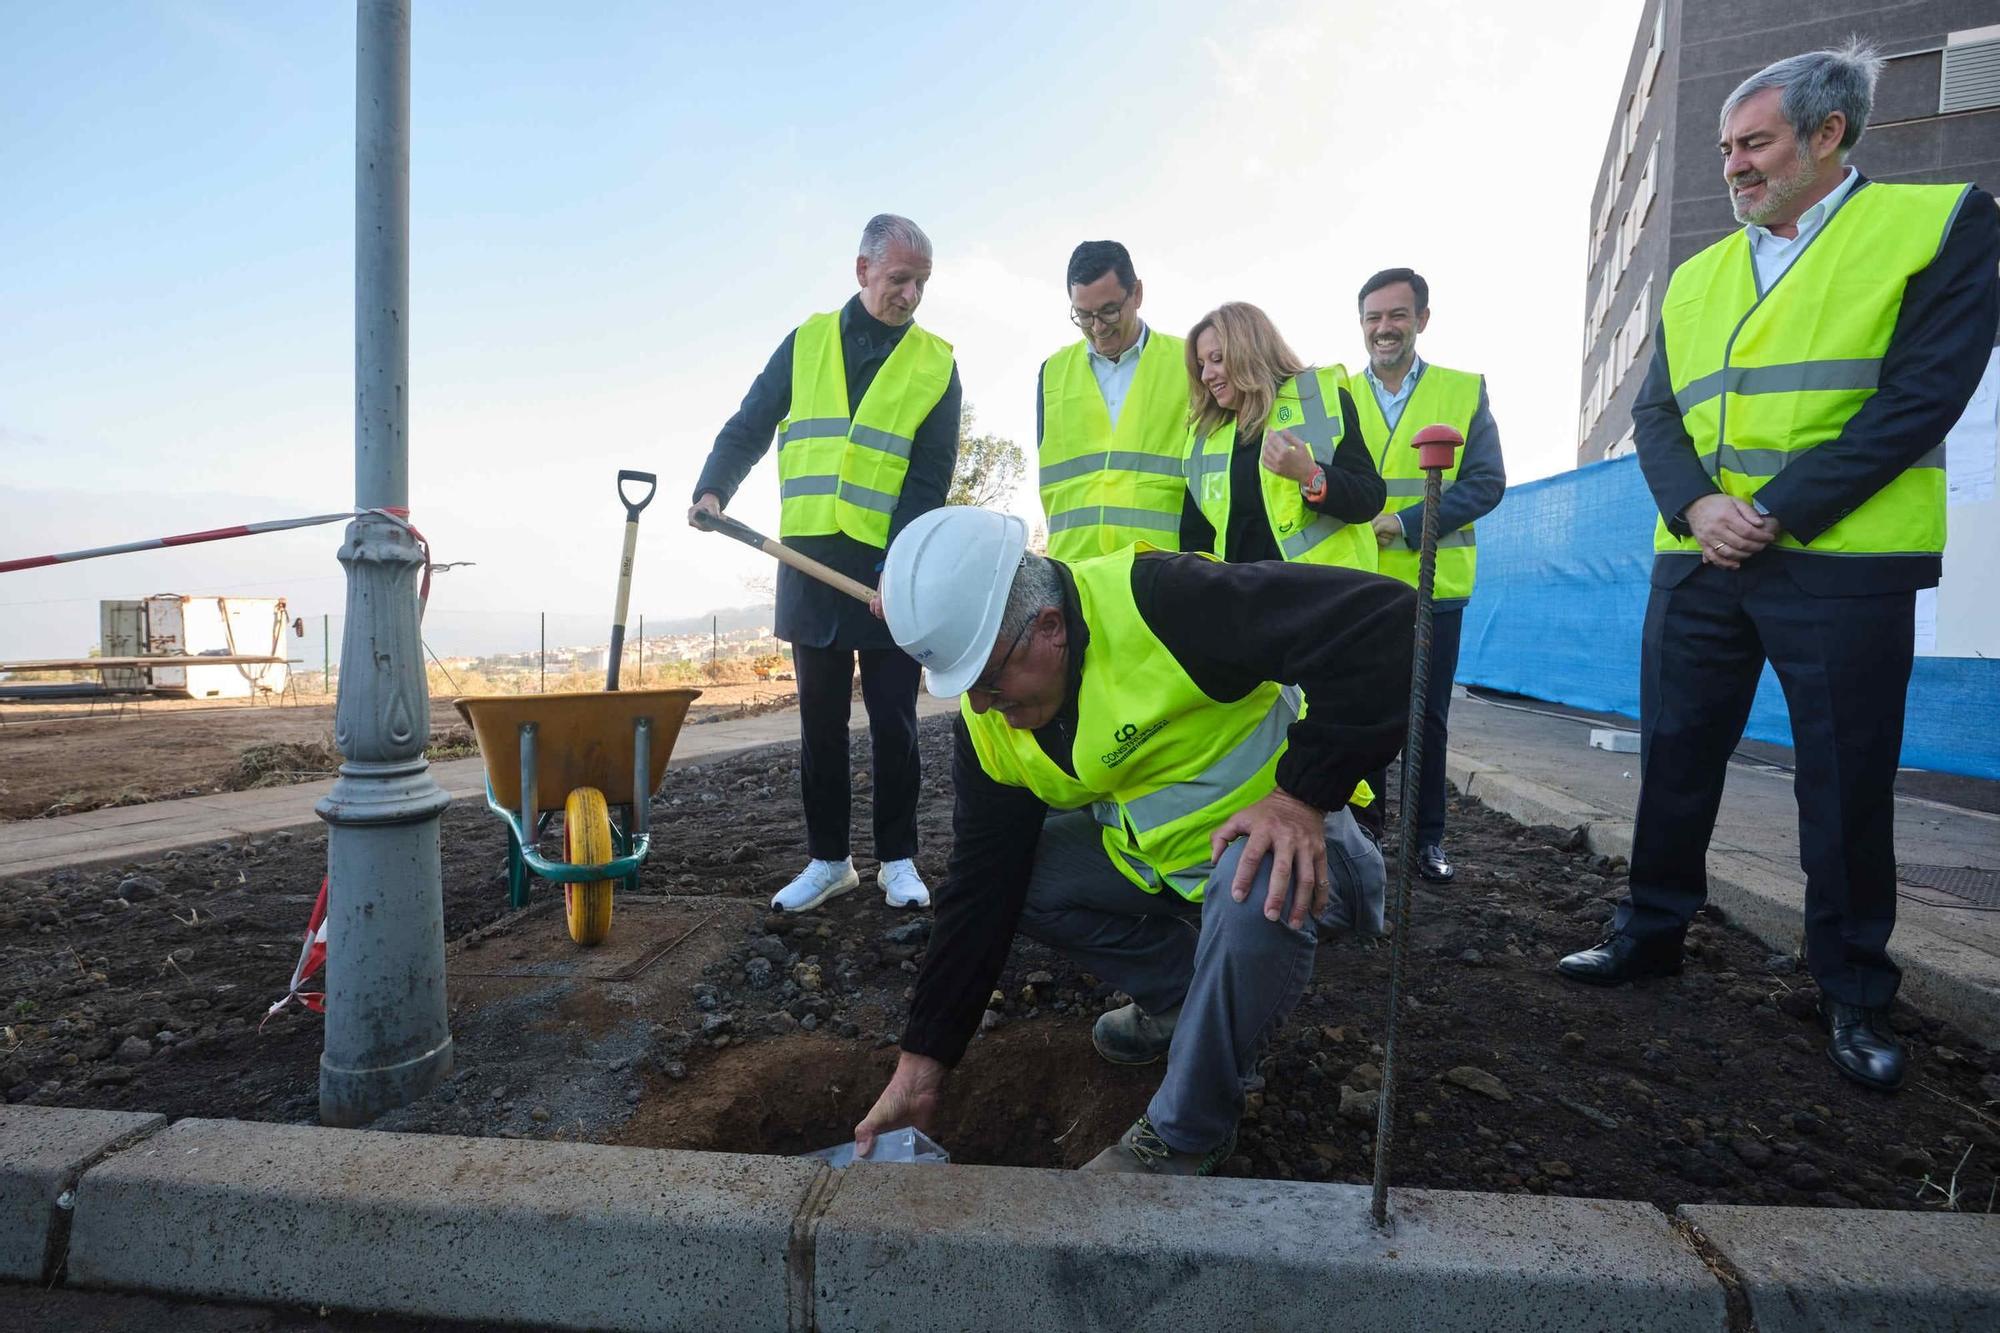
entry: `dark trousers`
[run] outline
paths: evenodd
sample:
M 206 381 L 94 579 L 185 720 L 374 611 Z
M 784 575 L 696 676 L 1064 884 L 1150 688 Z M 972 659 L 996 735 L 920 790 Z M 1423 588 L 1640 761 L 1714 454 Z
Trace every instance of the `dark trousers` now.
M 1634 829 L 1629 892 L 1612 925 L 1633 937 L 1675 945 L 1706 896 L 1705 856 L 1724 791 L 1727 762 L 1742 735 L 1762 668 L 1768 658 L 1787 699 L 1794 739 L 1808 967 L 1823 992 L 1834 1000 L 1873 1007 L 1886 1006 L 1896 993 L 1901 972 L 1886 954 L 1897 905 L 1893 794 L 1913 652 L 1914 592 L 1819 598 L 1803 592 L 1780 560 L 1764 557 L 1735 572 L 1703 564 L 1675 586 L 1652 588 L 1643 632 L 1641 788 Z
M 852 683 L 857 650 L 794 645 L 802 742 L 801 783 L 810 857 L 840 861 L 850 854 L 851 799 L 849 745 Z M 883 861 L 915 857 L 917 846 L 915 813 L 920 781 L 920 763 L 916 730 L 916 698 L 921 668 L 912 658 L 894 648 L 858 650 L 863 699 L 869 721 L 872 761 L 874 854 Z
M 1441 844 L 1444 835 L 1446 807 L 1446 758 L 1448 746 L 1448 714 L 1459 655 L 1464 607 L 1433 611 L 1432 639 L 1422 737 L 1423 755 L 1416 806 L 1418 845 Z M 1381 838 L 1383 830 L 1383 803 L 1386 799 L 1387 767 L 1369 776 L 1368 781 L 1376 793 L 1377 803 L 1366 811 L 1356 810 L 1356 819 Z

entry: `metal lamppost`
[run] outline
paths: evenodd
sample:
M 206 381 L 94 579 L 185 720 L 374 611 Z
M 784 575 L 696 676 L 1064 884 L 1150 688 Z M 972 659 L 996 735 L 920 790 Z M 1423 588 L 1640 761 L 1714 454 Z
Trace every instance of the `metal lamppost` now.
M 418 617 L 418 587 L 425 560 L 409 530 L 388 516 L 366 512 L 349 524 L 338 557 L 347 570 L 347 596 L 334 738 L 345 760 L 333 789 L 315 809 L 329 825 L 326 1025 L 320 1075 L 321 1120 L 330 1125 L 358 1125 L 425 1094 L 451 1072 L 452 1052 L 446 1005 L 439 818 L 450 799 L 431 777 L 422 752 L 429 732 L 429 703 Z M 359 0 L 357 32 L 356 136 L 355 509 L 408 510 L 408 327 L 410 107 L 410 5 L 408 0 Z

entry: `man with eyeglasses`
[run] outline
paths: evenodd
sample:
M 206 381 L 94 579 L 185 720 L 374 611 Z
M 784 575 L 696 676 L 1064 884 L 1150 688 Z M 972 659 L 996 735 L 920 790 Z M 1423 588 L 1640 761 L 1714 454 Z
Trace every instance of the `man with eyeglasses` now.
M 1393 579 L 1352 569 L 1298 562 L 1223 563 L 1205 555 L 1138 548 L 1067 563 L 1026 553 L 1026 522 L 991 510 L 952 505 L 915 519 L 889 550 L 881 585 L 884 614 L 897 643 L 925 666 L 934 695 L 965 695 L 955 730 L 953 846 L 893 1078 L 855 1133 L 864 1150 L 882 1130 L 930 1121 L 949 1070 L 966 1052 L 1018 931 L 1053 948 L 1133 1000 L 1098 1017 L 1091 1040 L 1112 1063 L 1168 1063 L 1147 1112 L 1087 1168 L 1154 1175 L 1209 1175 L 1229 1157 L 1259 1051 L 1304 993 L 1322 926 L 1380 933 L 1383 911 L 1382 859 L 1344 806 L 1360 776 L 1395 754 L 1405 730 L 1414 591 Z
M 880 213 L 864 227 L 855 269 L 859 290 L 840 310 L 812 316 L 782 341 L 713 446 L 695 488 L 691 512 L 719 513 L 777 436 L 781 537 L 787 544 L 866 585 L 875 585 L 885 548 L 910 520 L 944 503 L 956 458 L 962 392 L 951 345 L 913 322 L 932 269 L 932 241 L 908 218 Z M 802 746 L 800 772 L 809 856 L 807 867 L 772 899 L 773 909 L 803 913 L 859 885 L 850 854 L 849 716 L 857 658 L 872 747 L 874 851 L 877 883 L 890 907 L 927 906 L 930 895 L 915 865 L 920 767 L 916 714 L 917 666 L 896 648 L 882 622 L 849 596 L 782 565 L 778 566 L 774 633 L 794 646 Z
M 1047 552 L 1054 559 L 1073 560 L 1109 553 L 1142 540 L 1166 549 L 1178 549 L 1187 402 L 1182 339 L 1151 330 L 1140 317 L 1144 291 L 1126 247 L 1116 241 L 1087 241 L 1075 248 L 1066 270 L 1071 320 L 1085 336 L 1044 361 L 1038 380 L 1037 411 L 1040 492 L 1047 523 Z

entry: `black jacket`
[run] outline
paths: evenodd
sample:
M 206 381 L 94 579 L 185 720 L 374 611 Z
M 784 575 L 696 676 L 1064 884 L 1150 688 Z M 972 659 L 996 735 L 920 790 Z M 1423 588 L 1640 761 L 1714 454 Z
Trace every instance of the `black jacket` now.
M 790 411 L 795 330 L 777 348 L 732 417 L 719 432 L 690 499 L 713 492 L 726 507 L 746 475 L 771 447 L 777 426 Z M 775 633 L 778 638 L 808 647 L 894 648 L 887 626 L 874 618 L 863 604 L 784 565 L 777 566 Z M 890 521 L 890 541 L 913 519 L 943 503 L 955 468 L 962 392 L 955 362 L 945 394 L 917 430 L 902 493 Z M 852 413 L 908 327 L 886 325 L 867 313 L 857 294 L 841 311 L 841 341 Z M 872 587 L 877 583 L 884 551 L 841 534 L 788 538 L 785 544 Z
M 1942 441 L 1977 387 L 2000 323 L 2000 215 L 1992 196 L 1975 188 L 1965 199 L 1932 264 L 1908 280 L 1892 336 L 1881 362 L 1878 389 L 1847 422 L 1840 435 L 1797 457 L 1758 491 L 1756 498 L 1793 536 L 1807 545 Z M 1719 489 L 1704 471 L 1671 388 L 1663 324 L 1655 327 L 1653 359 L 1633 409 L 1636 448 L 1648 486 L 1671 531 L 1686 536 L 1685 511 L 1692 502 Z M 1802 589 L 1812 596 L 1864 595 L 1935 586 L 1941 577 L 1941 559 L 1903 556 L 1823 558 L 1773 545 L 1752 560 L 1780 561 Z M 1701 564 L 1698 553 L 1674 552 L 1657 555 L 1652 580 L 1655 586 L 1675 586 Z M 1870 183 L 1862 176 L 1852 188 L 1856 195 Z
M 1261 454 L 1264 432 L 1260 429 L 1253 434 L 1238 430 L 1230 460 L 1230 511 L 1221 541 L 1189 492 L 1185 493 L 1180 530 L 1181 550 L 1210 552 L 1234 563 L 1282 559 L 1263 500 Z M 1305 501 L 1307 508 L 1350 524 L 1367 524 L 1384 509 L 1387 487 L 1375 466 L 1362 433 L 1356 408 L 1348 389 L 1338 391 L 1344 431 L 1326 471 L 1327 489 L 1320 501 Z
M 1304 691 L 1308 712 L 1293 725 L 1276 773 L 1279 788 L 1321 809 L 1338 809 L 1365 775 L 1387 765 L 1405 740 L 1415 591 L 1394 579 L 1339 567 L 1297 563 L 1224 564 L 1191 554 L 1145 553 L 1133 562 L 1132 590 L 1139 615 L 1202 690 L 1217 701 L 1234 701 L 1268 680 L 1298 683 Z M 1006 960 L 1023 906 L 1046 807 L 1031 791 L 995 782 L 980 766 L 962 717 L 955 723 L 953 843 L 945 879 L 936 892 L 935 924 L 900 1045 L 953 1065 L 964 1052 Z M 1087 628 L 1079 616 L 1074 585 L 1064 568 L 1071 681 L 1064 710 L 1035 734 L 1045 753 L 1068 771 Z

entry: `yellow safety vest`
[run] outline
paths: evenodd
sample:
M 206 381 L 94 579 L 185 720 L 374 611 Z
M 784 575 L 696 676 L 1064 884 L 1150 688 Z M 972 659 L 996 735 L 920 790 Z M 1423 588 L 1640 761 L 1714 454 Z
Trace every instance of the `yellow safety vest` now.
M 962 700 L 962 714 L 983 771 L 997 782 L 1027 789 L 1053 808 L 1093 810 L 1110 860 L 1134 883 L 1151 893 L 1168 884 L 1190 901 L 1200 901 L 1211 871 L 1210 835 L 1223 820 L 1274 790 L 1276 766 L 1303 705 L 1298 689 L 1265 682 L 1233 702 L 1219 702 L 1203 693 L 1139 615 L 1131 589 L 1132 562 L 1143 544 L 1070 566 L 1089 639 L 1085 650 L 1072 754 L 1074 778 L 1048 757 L 1031 731 L 1010 727 L 996 709 L 977 714 Z
M 1188 392 L 1182 339 L 1150 329 L 1115 428 L 1089 360 L 1088 344 L 1080 341 L 1049 357 L 1042 370 L 1043 427 L 1039 461 L 1040 494 L 1047 519 L 1047 555 L 1066 563 L 1110 553 L 1142 540 L 1172 551 L 1179 547 Z
M 1387 489 L 1384 513 L 1392 514 L 1422 502 L 1426 480 L 1411 442 L 1418 431 L 1432 424 L 1448 424 L 1468 439 L 1484 381 L 1479 375 L 1426 364 L 1392 432 L 1387 425 L 1372 386 L 1363 374 L 1349 382 L 1362 434 Z M 1472 524 L 1439 537 L 1433 595 L 1438 601 L 1470 597 L 1476 578 L 1476 538 Z M 1379 571 L 1415 587 L 1418 581 L 1419 553 L 1396 544 L 1379 549 Z M 1455 482 L 1464 451 L 1458 450 L 1442 476 L 1442 490 L 1449 490 Z
M 1259 461 L 1263 507 L 1275 541 L 1284 560 L 1343 566 L 1374 572 L 1378 567 L 1377 548 L 1370 524 L 1349 524 L 1309 509 L 1297 482 L 1266 469 Z M 1346 380 L 1343 367 L 1335 365 L 1291 377 L 1278 388 L 1265 433 L 1288 428 L 1307 441 L 1315 460 L 1329 469 L 1344 427 L 1337 397 Z M 1233 418 L 1208 435 L 1197 425 L 1189 428 L 1186 481 L 1200 511 L 1215 530 L 1218 548 L 1225 543 L 1230 509 L 1230 457 L 1236 441 L 1236 423 Z
M 1672 275 L 1661 313 L 1669 375 L 1683 421 L 1704 469 L 1727 494 L 1746 499 L 1805 452 L 1840 435 L 1846 423 L 1874 393 L 1908 280 L 1932 263 L 1971 186 L 1870 184 L 1849 195 L 1768 290 L 1760 290 L 1747 235 L 1737 232 L 1688 259 Z M 1943 550 L 1946 535 L 1944 446 L 1942 442 L 1807 545 L 1785 531 L 1777 545 L 1815 555 L 1935 555 Z M 1655 550 L 1700 553 L 1699 540 L 1670 533 L 1663 516 L 1656 526 Z
M 844 534 L 878 549 L 887 547 L 891 516 L 900 497 L 917 429 L 939 403 L 949 385 L 953 362 L 952 345 L 912 324 L 876 374 L 851 418 L 838 311 L 810 316 L 794 336 L 791 403 L 778 434 L 781 501 L 780 537 Z

